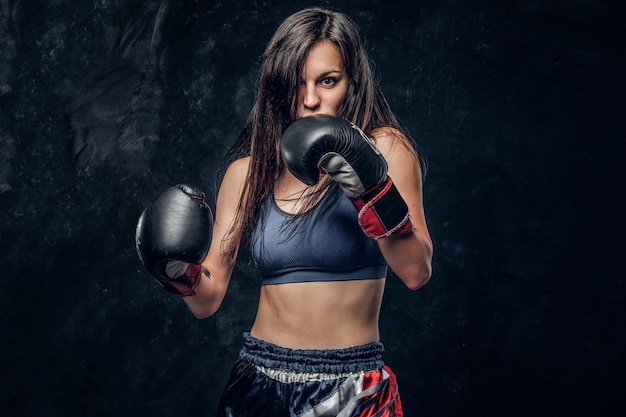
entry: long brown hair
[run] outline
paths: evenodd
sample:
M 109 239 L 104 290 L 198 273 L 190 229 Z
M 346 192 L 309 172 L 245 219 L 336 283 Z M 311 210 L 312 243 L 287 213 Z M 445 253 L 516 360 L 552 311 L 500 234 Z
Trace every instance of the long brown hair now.
M 351 121 L 365 132 L 384 126 L 400 129 L 399 123 L 392 112 L 375 79 L 373 65 L 368 56 L 363 39 L 355 22 L 348 16 L 335 10 L 313 7 L 299 11 L 286 18 L 277 29 L 267 46 L 262 59 L 255 101 L 242 132 L 226 154 L 219 169 L 218 182 L 222 179 L 226 169 L 235 160 L 247 156 L 251 157 L 247 180 L 235 220 L 222 248 L 224 257 L 233 257 L 238 243 L 252 230 L 258 209 L 273 190 L 274 183 L 284 169 L 284 164 L 280 156 L 280 139 L 284 131 L 296 118 L 296 104 L 297 88 L 304 63 L 311 47 L 321 41 L 331 41 L 340 51 L 349 83 L 345 99 L 338 115 Z M 311 206 L 304 203 L 304 209 Z

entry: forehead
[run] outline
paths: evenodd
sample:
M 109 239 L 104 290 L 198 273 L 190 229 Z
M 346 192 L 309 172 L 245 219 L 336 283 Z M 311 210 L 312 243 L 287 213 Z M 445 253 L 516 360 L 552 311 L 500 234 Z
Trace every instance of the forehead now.
M 344 63 L 339 49 L 332 43 L 328 41 L 321 41 L 311 47 L 307 55 L 303 68 L 303 74 L 305 75 L 314 76 L 321 73 L 332 71 L 344 71 Z

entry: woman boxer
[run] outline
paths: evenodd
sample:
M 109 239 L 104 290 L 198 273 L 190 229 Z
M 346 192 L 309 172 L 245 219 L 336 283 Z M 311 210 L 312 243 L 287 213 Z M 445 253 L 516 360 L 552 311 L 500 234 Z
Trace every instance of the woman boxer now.
M 357 26 L 346 14 L 320 8 L 308 8 L 291 15 L 281 23 L 264 52 L 254 107 L 241 134 L 224 159 L 214 221 L 200 191 L 187 186 L 176 187 L 156 199 L 143 214 L 137 230 L 138 250 L 146 267 L 167 290 L 181 297 L 196 317 L 210 317 L 219 307 L 227 290 L 240 245 L 249 241 L 254 259 L 263 276 L 256 319 L 244 338 L 242 350 L 220 401 L 218 416 L 402 416 L 402 408 L 394 374 L 382 361 L 383 346 L 380 341 L 378 321 L 388 267 L 411 289 L 419 289 L 431 276 L 432 245 L 423 211 L 420 162 L 410 140 L 404 134 L 377 84 Z M 193 247 L 189 251 L 166 240 L 173 233 Z

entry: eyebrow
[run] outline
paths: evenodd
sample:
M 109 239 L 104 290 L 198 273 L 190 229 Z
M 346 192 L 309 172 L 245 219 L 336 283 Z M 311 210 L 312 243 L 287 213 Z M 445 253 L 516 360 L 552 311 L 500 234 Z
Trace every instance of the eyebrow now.
M 320 74 L 315 78 L 322 78 L 335 73 L 341 73 L 345 72 L 341 70 L 336 70 L 334 69 Z
M 332 69 L 332 70 L 324 72 L 319 74 L 314 77 L 315 79 L 319 79 L 327 77 L 332 74 L 338 73 L 341 74 L 345 74 L 345 71 Z M 301 79 L 304 77 L 300 77 Z

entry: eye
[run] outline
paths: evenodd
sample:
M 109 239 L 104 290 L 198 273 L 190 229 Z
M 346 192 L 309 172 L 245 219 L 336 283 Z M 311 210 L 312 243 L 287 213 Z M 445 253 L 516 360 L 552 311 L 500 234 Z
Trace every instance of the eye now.
M 325 77 L 320 81 L 322 85 L 326 87 L 331 87 L 333 86 L 337 83 L 337 79 L 333 77 Z

